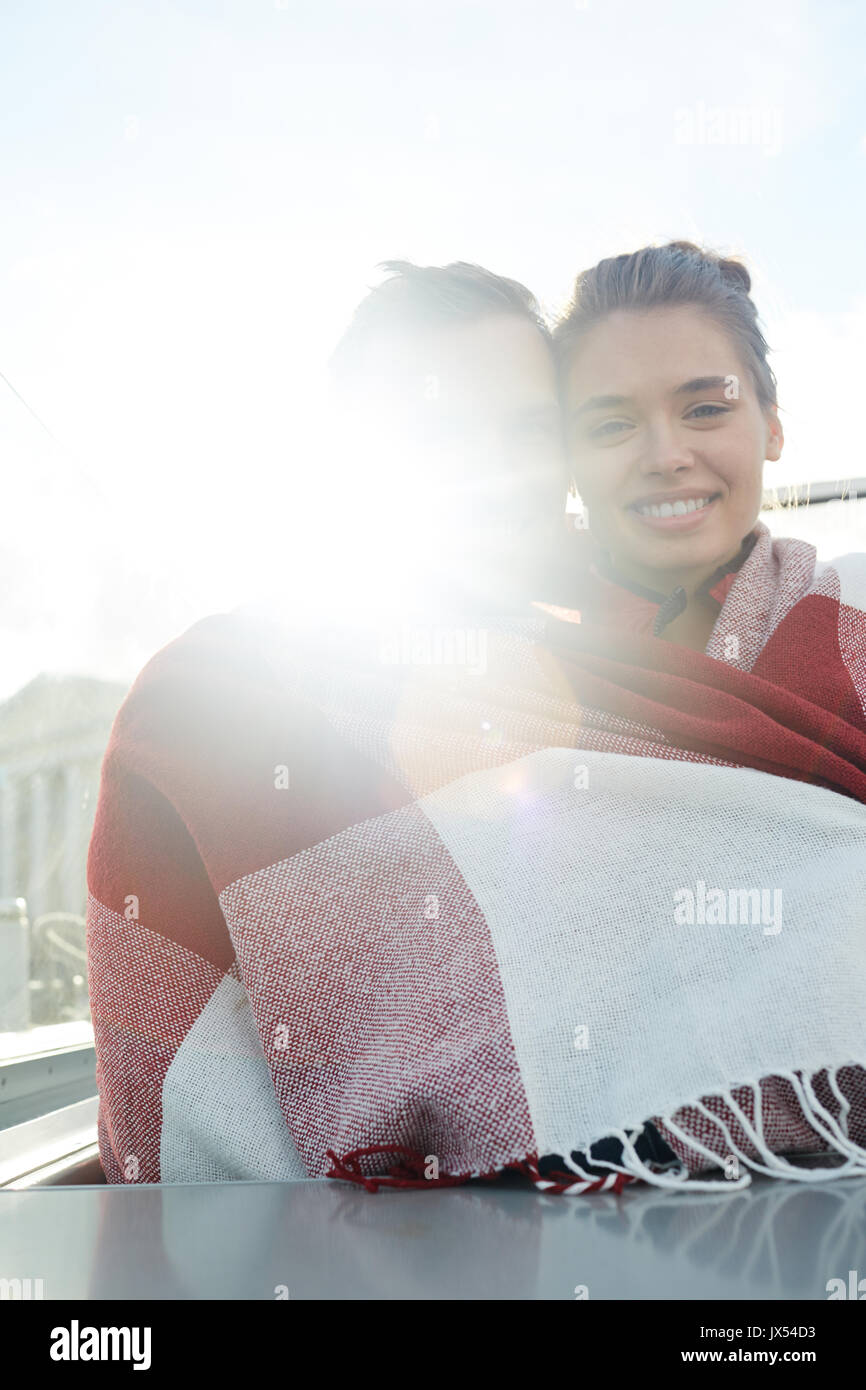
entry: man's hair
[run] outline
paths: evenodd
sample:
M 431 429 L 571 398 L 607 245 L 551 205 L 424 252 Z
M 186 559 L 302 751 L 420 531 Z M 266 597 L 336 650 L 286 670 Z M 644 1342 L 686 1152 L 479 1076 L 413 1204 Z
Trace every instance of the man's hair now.
M 496 315 L 517 315 L 532 324 L 549 341 L 550 333 L 535 297 L 525 286 L 514 280 L 496 275 L 480 266 L 459 261 L 445 266 L 418 266 L 404 260 L 390 260 L 377 267 L 389 276 L 362 300 L 330 360 L 331 378 L 338 387 L 363 371 L 367 349 L 381 342 L 394 342 L 420 331 Z

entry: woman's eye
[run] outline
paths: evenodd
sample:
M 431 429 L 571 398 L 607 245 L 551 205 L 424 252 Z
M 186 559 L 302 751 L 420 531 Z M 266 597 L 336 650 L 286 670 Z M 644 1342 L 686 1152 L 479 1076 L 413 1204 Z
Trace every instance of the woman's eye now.
M 717 415 L 728 413 L 728 407 L 709 403 L 705 403 L 694 408 L 687 418 L 711 418 Z M 701 412 L 709 412 L 709 414 L 701 414 Z

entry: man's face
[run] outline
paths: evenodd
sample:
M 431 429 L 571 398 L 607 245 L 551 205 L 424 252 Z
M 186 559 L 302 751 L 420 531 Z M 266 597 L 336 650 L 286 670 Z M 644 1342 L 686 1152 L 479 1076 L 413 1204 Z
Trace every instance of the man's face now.
M 762 408 L 743 358 L 721 326 L 697 308 L 681 306 L 643 312 L 613 312 L 585 336 L 571 364 L 566 385 L 570 461 L 594 538 L 609 551 L 621 572 L 647 586 L 665 591 L 677 583 L 695 587 L 735 554 L 757 518 L 761 502 L 763 460 L 779 458 L 783 435 L 775 410 Z
M 561 529 L 566 492 L 560 410 L 552 352 L 539 330 L 518 316 L 494 315 L 471 321 L 416 333 L 410 342 L 392 346 L 377 345 L 365 362 L 363 390 L 355 394 L 346 450 L 354 449 L 355 489 L 364 492 L 371 507 L 385 507 L 391 527 L 402 527 L 432 566 L 453 573 L 499 565 L 514 568 L 544 549 L 547 539 Z

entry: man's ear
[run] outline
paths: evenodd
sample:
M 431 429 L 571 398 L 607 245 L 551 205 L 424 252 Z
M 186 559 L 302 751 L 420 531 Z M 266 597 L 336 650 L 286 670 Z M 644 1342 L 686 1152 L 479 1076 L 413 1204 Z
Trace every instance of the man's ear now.
M 774 405 L 769 408 L 767 416 L 767 423 L 768 431 L 766 459 L 770 461 L 776 461 L 780 458 L 784 444 L 784 433 L 781 421 L 778 416 L 778 407 Z

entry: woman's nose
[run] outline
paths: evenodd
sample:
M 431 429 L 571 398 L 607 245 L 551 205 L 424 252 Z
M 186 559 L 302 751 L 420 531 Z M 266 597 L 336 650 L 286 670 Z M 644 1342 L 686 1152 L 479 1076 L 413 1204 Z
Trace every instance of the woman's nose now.
M 675 429 L 666 423 L 661 423 L 650 429 L 640 461 L 640 469 L 643 474 L 672 474 L 694 466 L 694 458 L 691 450 Z

